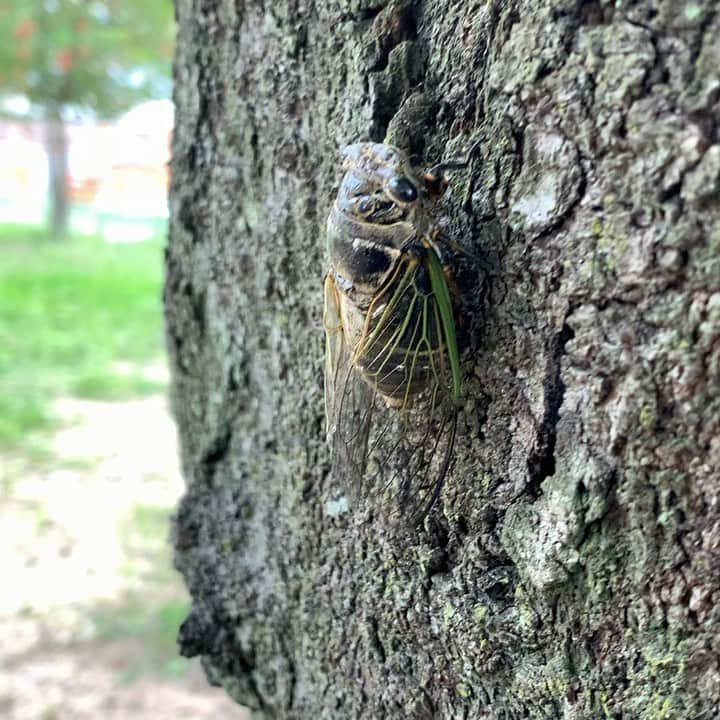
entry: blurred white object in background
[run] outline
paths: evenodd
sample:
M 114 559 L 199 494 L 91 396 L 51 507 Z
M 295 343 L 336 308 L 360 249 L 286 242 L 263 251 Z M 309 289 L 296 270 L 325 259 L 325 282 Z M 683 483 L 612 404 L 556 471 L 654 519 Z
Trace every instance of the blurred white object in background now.
M 47 208 L 48 170 L 47 156 L 42 144 L 28 128 L 18 123 L 7 123 L 0 125 L 0 223 L 29 224 L 42 224 L 46 216 Z
M 115 124 L 103 127 L 104 145 L 110 152 L 110 167 L 102 179 L 99 190 L 92 207 L 103 238 L 109 242 L 137 242 L 156 235 L 163 227 L 168 216 L 167 195 L 169 176 L 170 142 L 174 119 L 173 104 L 169 101 L 150 101 L 138 105 L 120 118 Z

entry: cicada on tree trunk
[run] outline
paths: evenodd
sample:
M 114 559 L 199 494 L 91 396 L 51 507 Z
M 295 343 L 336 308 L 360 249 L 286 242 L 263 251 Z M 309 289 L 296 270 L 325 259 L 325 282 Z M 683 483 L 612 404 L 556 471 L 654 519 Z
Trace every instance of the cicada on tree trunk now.
M 326 335 L 325 393 L 327 426 L 335 477 L 355 488 L 355 498 L 378 498 L 389 517 L 419 523 L 435 503 L 452 460 L 461 392 L 461 374 L 455 320 L 456 294 L 450 265 L 451 247 L 431 220 L 429 208 L 446 186 L 439 167 L 424 174 L 415 173 L 404 152 L 385 144 L 357 143 L 344 149 L 344 177 L 327 222 L 327 246 L 331 265 L 325 281 L 324 324 Z

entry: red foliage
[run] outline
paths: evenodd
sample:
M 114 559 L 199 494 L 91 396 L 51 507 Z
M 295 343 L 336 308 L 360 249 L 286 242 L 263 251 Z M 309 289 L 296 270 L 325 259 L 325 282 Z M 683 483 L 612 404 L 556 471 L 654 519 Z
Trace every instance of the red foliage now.
M 16 26 L 13 34 L 16 39 L 27 39 L 37 32 L 37 24 L 33 19 L 28 19 L 23 21 Z
M 66 49 L 58 52 L 55 59 L 58 66 L 63 73 L 69 72 L 72 68 L 74 64 L 74 55 L 72 50 Z

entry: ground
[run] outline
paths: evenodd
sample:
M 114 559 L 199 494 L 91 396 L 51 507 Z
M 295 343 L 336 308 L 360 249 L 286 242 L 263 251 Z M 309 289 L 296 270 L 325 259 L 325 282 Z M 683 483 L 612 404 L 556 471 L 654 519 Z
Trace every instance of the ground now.
M 171 568 L 170 554 L 166 541 L 169 515 L 183 489 L 177 462 L 175 432 L 162 394 L 124 402 L 81 401 L 68 398 L 57 400 L 55 410 L 62 422 L 50 445 L 52 461 L 33 466 L 12 452 L 0 455 L 0 565 L 8 582 L 0 596 L 0 714 L 9 720 L 125 718 L 242 720 L 248 716 L 219 690 L 208 687 L 200 667 L 177 656 L 172 637 L 188 601 L 180 580 Z

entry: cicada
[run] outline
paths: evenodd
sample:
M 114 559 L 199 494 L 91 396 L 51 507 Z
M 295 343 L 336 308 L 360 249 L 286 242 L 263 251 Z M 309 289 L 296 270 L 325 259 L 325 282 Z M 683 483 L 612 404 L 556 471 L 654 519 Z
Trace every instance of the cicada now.
M 461 372 L 455 318 L 458 294 L 450 265 L 451 246 L 431 218 L 430 208 L 446 185 L 439 166 L 426 173 L 416 173 L 403 151 L 385 144 L 359 143 L 348 146 L 343 152 L 345 173 L 327 222 L 327 245 L 330 267 L 325 280 L 324 325 L 326 336 L 325 391 L 327 434 L 332 450 L 333 472 L 360 488 L 362 495 L 378 497 L 391 504 L 391 515 L 419 523 L 437 500 L 453 456 L 461 389 Z

